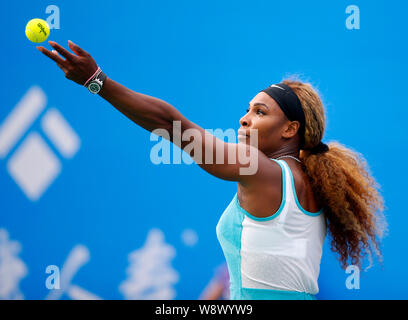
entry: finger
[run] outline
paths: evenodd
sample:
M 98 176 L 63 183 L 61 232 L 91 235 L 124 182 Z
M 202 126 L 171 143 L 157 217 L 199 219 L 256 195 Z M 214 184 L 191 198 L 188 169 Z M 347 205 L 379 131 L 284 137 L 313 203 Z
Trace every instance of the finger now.
M 53 41 L 49 41 L 49 44 L 64 57 L 71 61 L 72 61 L 76 59 L 76 56 L 71 53 L 61 46 L 55 42 Z
M 60 56 L 56 50 L 52 50 L 51 52 L 58 57 L 59 57 L 65 61 L 67 60 L 65 60 Z
M 56 50 L 54 50 L 50 51 L 57 56 L 58 56 L 62 58 L 58 53 Z
M 65 73 L 69 72 L 68 71 L 64 66 L 58 63 L 57 62 L 58 67 Z
M 76 53 L 76 54 L 80 56 L 84 56 L 88 54 L 88 53 L 77 45 L 75 44 L 70 40 L 68 40 L 68 44 L 71 50 Z
M 58 67 L 65 72 L 69 71 L 62 65 L 58 63 L 57 62 Z M 57 51 L 55 50 L 50 51 L 53 52 L 51 53 L 57 56 L 60 57 Z
M 38 50 L 51 59 L 57 63 L 65 67 L 66 63 L 67 62 L 58 55 L 56 55 L 51 52 L 43 47 L 36 47 Z
M 66 73 L 69 71 L 61 65 L 57 63 L 58 67 L 65 73 Z

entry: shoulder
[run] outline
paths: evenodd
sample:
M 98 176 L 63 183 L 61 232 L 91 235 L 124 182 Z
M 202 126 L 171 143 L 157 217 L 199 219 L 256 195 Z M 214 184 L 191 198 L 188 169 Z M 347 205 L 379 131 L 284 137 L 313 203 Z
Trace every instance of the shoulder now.
M 253 217 L 260 218 L 267 218 L 272 216 L 271 213 L 276 213 L 282 206 L 284 197 L 283 186 L 284 171 L 280 162 L 269 158 L 265 156 L 267 161 L 263 162 L 261 159 L 257 176 L 249 183 L 245 185 L 239 182 L 237 189 L 237 194 L 240 206 Z
M 255 184 L 262 183 L 266 182 L 274 184 L 274 182 L 280 181 L 282 178 L 282 172 L 283 168 L 279 162 L 279 161 L 272 159 L 267 156 L 260 150 L 251 146 L 245 145 L 241 148 L 245 148 L 246 156 L 248 157 L 249 161 L 247 168 L 251 168 L 252 170 L 248 170 L 249 173 L 247 177 L 240 182 L 243 184 Z

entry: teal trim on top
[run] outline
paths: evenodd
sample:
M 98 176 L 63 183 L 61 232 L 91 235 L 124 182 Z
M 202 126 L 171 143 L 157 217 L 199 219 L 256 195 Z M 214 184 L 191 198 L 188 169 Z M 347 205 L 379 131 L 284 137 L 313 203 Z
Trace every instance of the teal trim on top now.
M 311 294 L 304 292 L 288 291 L 268 289 L 251 288 L 247 288 L 243 287 L 241 291 L 241 295 L 240 300 L 317 300 L 315 296 Z
M 279 161 L 272 159 L 274 161 L 278 163 L 281 168 L 282 174 L 282 198 L 281 203 L 279 208 L 273 215 L 266 217 L 257 217 L 252 215 L 243 208 L 240 206 L 239 201 L 237 194 L 235 196 L 236 204 L 240 211 L 250 218 L 257 221 L 266 221 L 271 220 L 275 218 L 280 214 L 283 209 L 286 202 L 286 174 L 283 166 Z
M 292 184 L 292 188 L 295 200 L 298 207 L 304 214 L 311 216 L 318 216 L 323 212 L 323 208 L 321 209 L 317 212 L 310 212 L 304 209 L 300 204 L 296 193 L 294 179 L 292 172 L 288 164 L 283 160 L 280 160 L 286 163 L 284 164 L 287 166 L 290 176 Z

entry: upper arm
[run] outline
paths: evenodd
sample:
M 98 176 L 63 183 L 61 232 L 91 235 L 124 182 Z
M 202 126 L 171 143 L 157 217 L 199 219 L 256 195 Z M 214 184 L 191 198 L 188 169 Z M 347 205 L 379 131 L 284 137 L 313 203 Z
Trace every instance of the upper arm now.
M 221 179 L 232 181 L 237 181 L 246 184 L 260 176 L 264 175 L 266 171 L 264 167 L 272 162 L 256 147 L 241 143 L 231 143 L 225 142 L 201 127 L 182 116 L 180 122 L 169 130 L 170 136 L 170 140 L 188 154 L 203 169 L 209 173 Z M 179 130 L 173 130 L 173 128 L 179 128 Z

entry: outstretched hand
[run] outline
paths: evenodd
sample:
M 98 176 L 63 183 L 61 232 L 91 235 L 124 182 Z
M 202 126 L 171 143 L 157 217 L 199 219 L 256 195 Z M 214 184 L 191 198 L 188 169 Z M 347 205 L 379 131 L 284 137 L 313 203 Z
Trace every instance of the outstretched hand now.
M 37 47 L 38 50 L 51 59 L 56 62 L 59 68 L 65 73 L 65 77 L 83 86 L 87 80 L 93 75 L 98 68 L 98 66 L 92 57 L 84 50 L 69 40 L 68 43 L 69 48 L 76 54 L 73 54 L 55 42 L 50 40 L 49 43 L 55 50 L 50 51 L 41 46 Z

